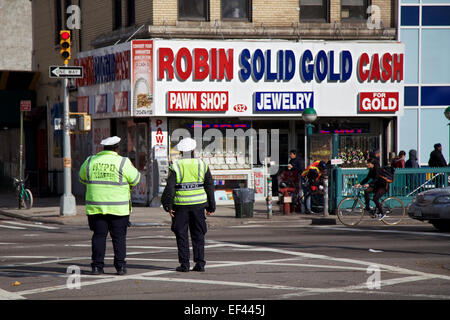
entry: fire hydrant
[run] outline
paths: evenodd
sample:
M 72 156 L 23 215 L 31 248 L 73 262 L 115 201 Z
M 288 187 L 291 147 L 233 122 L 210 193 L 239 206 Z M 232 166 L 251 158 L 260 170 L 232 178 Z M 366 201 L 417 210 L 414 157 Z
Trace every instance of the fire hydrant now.
M 292 196 L 291 198 L 290 194 L 294 192 L 295 192 L 295 188 L 291 187 L 286 187 L 284 188 L 280 188 L 280 192 L 282 193 L 282 198 L 280 202 L 280 203 L 282 206 L 282 210 L 284 215 L 290 215 L 291 211 Z

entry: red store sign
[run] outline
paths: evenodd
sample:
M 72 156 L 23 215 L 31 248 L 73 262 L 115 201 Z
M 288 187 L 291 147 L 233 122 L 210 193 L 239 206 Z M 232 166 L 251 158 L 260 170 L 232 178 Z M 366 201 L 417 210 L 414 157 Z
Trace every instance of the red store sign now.
M 399 92 L 361 92 L 359 95 L 359 112 L 368 113 L 378 113 L 395 112 L 399 110 Z

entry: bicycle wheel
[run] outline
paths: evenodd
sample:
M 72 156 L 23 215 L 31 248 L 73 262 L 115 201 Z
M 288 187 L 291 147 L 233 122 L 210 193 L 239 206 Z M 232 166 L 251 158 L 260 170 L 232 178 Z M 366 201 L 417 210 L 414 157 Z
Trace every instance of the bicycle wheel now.
M 25 192 L 24 188 L 22 191 L 19 187 L 16 191 L 18 203 L 18 209 L 26 208 L 25 207 Z
M 402 201 L 399 199 L 395 197 L 388 197 L 382 201 L 382 206 L 384 214 L 385 212 L 385 217 L 381 221 L 387 225 L 396 225 L 402 221 L 405 215 L 405 207 Z
M 339 204 L 337 210 L 337 217 L 341 223 L 347 226 L 355 226 L 359 224 L 362 220 L 364 215 L 364 206 L 360 199 L 352 197 L 347 197 L 342 200 Z
M 28 209 L 32 208 L 33 204 L 33 197 L 32 193 L 29 189 L 25 189 L 23 194 L 24 206 L 27 210 Z

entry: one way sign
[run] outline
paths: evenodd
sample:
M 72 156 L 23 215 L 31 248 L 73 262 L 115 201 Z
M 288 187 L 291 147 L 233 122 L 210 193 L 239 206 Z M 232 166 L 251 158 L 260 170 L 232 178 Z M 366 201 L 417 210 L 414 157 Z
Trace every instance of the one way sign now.
M 52 78 L 82 78 L 83 76 L 83 67 L 79 66 L 50 66 L 49 71 L 49 77 Z

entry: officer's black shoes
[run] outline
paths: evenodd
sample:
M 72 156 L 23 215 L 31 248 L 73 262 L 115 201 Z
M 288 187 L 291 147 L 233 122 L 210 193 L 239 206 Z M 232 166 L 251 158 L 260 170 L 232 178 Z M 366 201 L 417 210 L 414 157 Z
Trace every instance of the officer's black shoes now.
M 205 272 L 205 268 L 199 265 L 195 265 L 193 269 L 192 270 L 192 271 L 201 272 Z
M 122 267 L 122 268 L 117 269 L 117 275 L 124 275 L 128 272 L 127 271 L 126 267 Z
M 99 275 L 104 274 L 104 272 L 103 268 L 96 267 L 92 267 L 92 270 L 91 274 L 94 275 Z
M 180 266 L 176 268 L 176 271 L 179 272 L 189 272 L 189 268 L 188 268 L 184 266 Z

